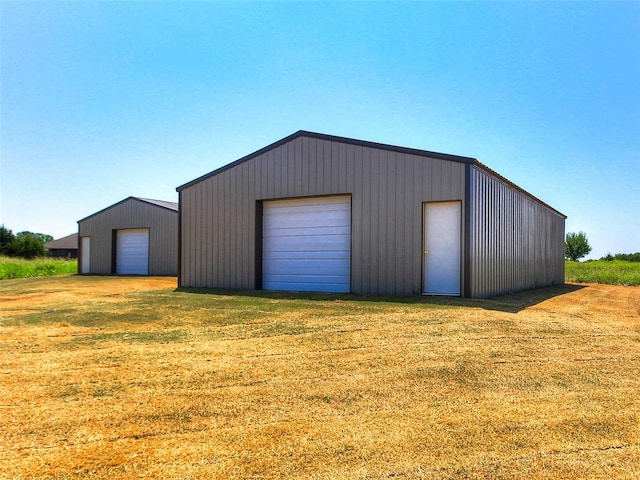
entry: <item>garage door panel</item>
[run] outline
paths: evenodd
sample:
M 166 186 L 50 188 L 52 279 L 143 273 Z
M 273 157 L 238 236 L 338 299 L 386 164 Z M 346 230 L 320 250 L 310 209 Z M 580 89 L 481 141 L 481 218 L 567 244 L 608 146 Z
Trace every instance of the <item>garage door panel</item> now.
M 343 211 L 348 211 L 350 206 L 342 202 L 333 204 L 323 202 L 322 205 L 316 205 L 310 204 L 305 198 L 300 200 L 295 200 L 292 202 L 300 202 L 299 205 L 295 205 L 290 204 L 289 206 L 278 205 L 274 205 L 266 215 L 280 216 L 281 213 L 286 215 L 288 217 L 294 217 L 298 215 L 307 216 L 317 216 L 326 218 L 332 216 L 330 212 Z M 282 220 L 286 221 L 286 217 Z
M 330 226 L 324 225 L 326 226 L 308 227 L 292 226 L 288 227 L 263 229 L 263 237 L 278 236 L 299 236 L 310 235 L 314 236 L 321 235 L 343 235 L 350 236 L 350 225 L 344 225 Z
M 285 274 L 300 275 L 308 274 L 308 272 L 316 272 L 321 271 L 323 275 L 341 275 L 345 276 L 349 274 L 349 269 L 346 265 L 344 259 L 327 259 L 322 258 L 318 259 L 290 259 L 284 262 L 280 259 L 268 260 L 264 262 L 264 266 L 271 275 Z
M 349 236 L 283 236 L 276 239 L 267 239 L 269 251 L 299 251 L 297 252 L 307 251 L 311 252 L 316 251 L 349 251 Z
M 334 197 L 312 197 L 295 199 L 279 200 L 270 201 L 273 205 L 271 211 L 279 210 L 280 211 L 286 211 L 289 213 L 300 211 L 318 211 L 343 210 L 349 205 L 344 202 L 345 196 L 336 196 Z M 322 204 L 315 202 L 316 199 L 322 199 Z
M 338 292 L 350 292 L 351 209 L 349 195 L 339 197 L 319 197 L 289 200 L 268 201 L 263 203 L 263 289 L 276 290 Z
M 125 275 L 129 274 L 148 275 L 149 247 L 149 229 L 123 229 L 117 231 L 116 238 L 117 247 L 116 250 L 116 273 Z
M 274 275 L 271 281 L 275 283 L 301 283 L 312 284 L 325 283 L 340 284 L 344 283 L 348 276 L 342 275 L 321 276 L 315 275 L 305 275 L 301 274 L 299 275 L 283 274 L 281 275 Z
M 266 290 L 289 291 L 303 291 L 316 292 L 339 293 L 350 293 L 349 285 L 342 280 L 340 282 L 332 283 L 327 283 L 325 279 L 319 280 L 315 282 L 302 282 L 296 279 L 290 282 L 267 282 L 262 286 Z
M 349 226 L 350 222 L 348 221 L 349 209 L 341 209 L 328 212 L 313 212 L 305 213 L 301 211 L 294 214 L 288 213 L 285 211 L 280 211 L 275 215 L 271 214 L 264 217 L 264 224 L 274 229 L 285 228 L 299 228 L 300 225 L 304 225 L 307 227 L 314 228 Z
M 336 259 L 349 260 L 350 256 L 350 252 L 347 250 L 321 251 L 316 251 L 312 252 L 306 250 L 302 251 L 274 251 L 266 253 L 263 253 L 263 260 L 265 261 L 275 259 L 289 260 L 315 258 L 316 259 Z

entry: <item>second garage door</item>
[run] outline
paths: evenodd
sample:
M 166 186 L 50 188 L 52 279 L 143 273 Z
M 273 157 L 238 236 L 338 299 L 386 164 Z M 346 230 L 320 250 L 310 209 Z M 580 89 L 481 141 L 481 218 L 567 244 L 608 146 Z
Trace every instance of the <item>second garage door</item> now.
M 149 229 L 123 229 L 117 231 L 116 270 L 116 274 L 131 274 L 148 275 L 149 253 Z
M 351 212 L 351 196 L 331 196 L 300 199 L 265 201 L 263 205 L 263 228 L 262 289 L 269 290 L 332 292 L 350 292 Z

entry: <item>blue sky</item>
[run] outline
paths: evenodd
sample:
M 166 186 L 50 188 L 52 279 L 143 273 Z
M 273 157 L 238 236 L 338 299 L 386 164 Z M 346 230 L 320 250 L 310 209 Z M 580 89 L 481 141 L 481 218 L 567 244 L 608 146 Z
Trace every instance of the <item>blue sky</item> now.
M 15 232 L 29 230 L 61 237 L 77 230 L 76 221 L 131 195 L 177 201 L 176 187 L 301 129 L 397 145 L 474 157 L 567 215 L 566 231 L 585 231 L 593 248 L 591 259 L 610 253 L 640 252 L 640 2 L 517 3 L 355 2 L 232 2 L 1 2 L 0 7 L 0 221 Z

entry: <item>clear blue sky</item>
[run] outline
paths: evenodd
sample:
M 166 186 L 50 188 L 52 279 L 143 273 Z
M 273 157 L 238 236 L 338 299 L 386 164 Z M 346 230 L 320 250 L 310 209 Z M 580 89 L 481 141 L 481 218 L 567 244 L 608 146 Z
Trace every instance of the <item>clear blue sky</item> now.
M 592 259 L 610 253 L 640 251 L 640 2 L 516 3 L 328 3 L 16 2 L 0 2 L 0 106 L 1 188 L 0 221 L 15 232 L 29 230 L 60 237 L 78 230 L 76 221 L 131 195 L 177 201 L 176 187 L 300 129 L 474 157 L 567 215 L 566 231 L 585 231 L 593 247 Z

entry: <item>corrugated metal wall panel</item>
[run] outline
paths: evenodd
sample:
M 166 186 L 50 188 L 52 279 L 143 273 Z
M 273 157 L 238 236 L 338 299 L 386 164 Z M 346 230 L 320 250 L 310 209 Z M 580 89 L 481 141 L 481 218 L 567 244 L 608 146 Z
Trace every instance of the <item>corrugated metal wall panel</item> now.
M 465 164 L 369 147 L 302 136 L 183 189 L 181 193 L 183 212 L 181 286 L 252 289 L 256 286 L 255 270 L 256 202 L 270 199 L 328 195 L 352 194 L 352 258 L 351 267 L 352 291 L 356 293 L 399 294 L 420 293 L 422 285 L 422 202 L 464 200 Z
M 112 274 L 113 238 L 113 230 L 137 228 L 149 228 L 149 275 L 176 275 L 178 271 L 178 212 L 167 209 L 132 198 L 79 222 L 79 236 L 91 237 L 90 262 L 92 274 Z
M 532 200 L 503 182 L 476 167 L 471 168 L 471 207 L 470 244 L 471 293 L 472 297 L 481 298 L 541 286 L 564 283 L 564 218 L 546 207 Z

